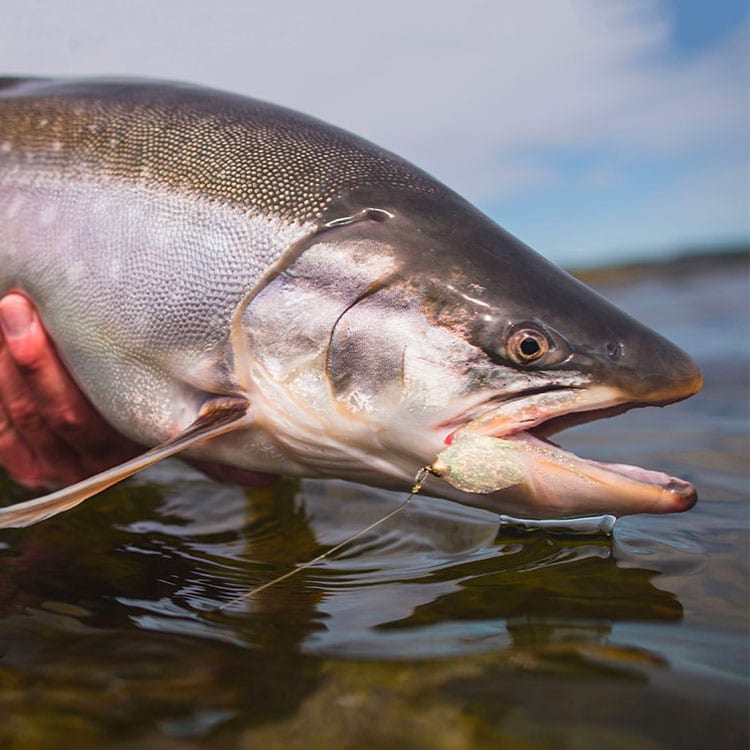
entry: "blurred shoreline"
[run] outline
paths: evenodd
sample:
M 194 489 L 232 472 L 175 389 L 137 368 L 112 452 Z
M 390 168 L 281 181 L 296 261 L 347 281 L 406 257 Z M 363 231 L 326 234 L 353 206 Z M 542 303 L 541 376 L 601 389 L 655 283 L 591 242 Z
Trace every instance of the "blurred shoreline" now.
M 750 272 L 750 242 L 712 249 L 709 248 L 677 254 L 669 258 L 651 261 L 641 260 L 609 266 L 589 268 L 578 268 L 572 267 L 567 269 L 572 275 L 588 284 L 616 284 L 627 283 L 646 276 L 652 277 L 667 276 L 671 278 L 682 276 L 689 276 L 713 270 L 736 267 L 738 271 Z

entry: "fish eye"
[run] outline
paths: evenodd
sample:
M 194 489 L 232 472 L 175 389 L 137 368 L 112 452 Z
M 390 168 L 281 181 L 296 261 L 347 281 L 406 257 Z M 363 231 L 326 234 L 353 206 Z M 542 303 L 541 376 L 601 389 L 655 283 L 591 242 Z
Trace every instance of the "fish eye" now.
M 508 340 L 507 350 L 511 358 L 518 364 L 530 364 L 537 361 L 546 355 L 550 348 L 550 343 L 546 335 L 542 332 L 532 328 L 525 327 L 512 333 Z

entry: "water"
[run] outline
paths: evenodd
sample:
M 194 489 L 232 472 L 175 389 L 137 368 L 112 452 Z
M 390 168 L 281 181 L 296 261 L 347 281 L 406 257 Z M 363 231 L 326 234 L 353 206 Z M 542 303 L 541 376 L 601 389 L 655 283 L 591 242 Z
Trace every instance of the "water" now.
M 644 409 L 565 433 L 563 445 L 587 456 L 646 465 L 686 477 L 698 486 L 701 501 L 690 513 L 665 517 L 637 516 L 619 520 L 612 540 L 499 530 L 496 516 L 443 501 L 418 496 L 405 511 L 332 558 L 260 594 L 219 611 L 220 606 L 325 550 L 401 503 L 404 496 L 337 482 L 283 482 L 270 490 L 247 490 L 214 484 L 175 461 L 163 464 L 75 510 L 30 529 L 4 531 L 0 538 L 0 748 L 331 748 L 741 748 L 748 747 L 748 273 L 737 258 L 602 282 L 608 297 L 694 354 L 707 381 L 700 395 L 666 410 Z M 4 481 L 1 496 L 20 497 L 19 490 Z

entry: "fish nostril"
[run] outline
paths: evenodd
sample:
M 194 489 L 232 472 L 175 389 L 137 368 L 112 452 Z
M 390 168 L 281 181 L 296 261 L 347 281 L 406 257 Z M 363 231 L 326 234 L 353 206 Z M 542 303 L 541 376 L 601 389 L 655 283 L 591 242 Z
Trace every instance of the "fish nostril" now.
M 611 342 L 606 345 L 607 354 L 612 361 L 617 360 L 621 358 L 623 354 L 624 348 L 622 342 Z

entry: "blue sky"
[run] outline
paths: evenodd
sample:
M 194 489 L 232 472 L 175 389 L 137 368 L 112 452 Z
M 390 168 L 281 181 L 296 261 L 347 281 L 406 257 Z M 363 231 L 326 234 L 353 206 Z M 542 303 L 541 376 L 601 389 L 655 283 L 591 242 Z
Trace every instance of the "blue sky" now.
M 747 0 L 719 0 L 715 2 L 706 2 L 706 0 L 672 0 L 664 5 L 672 30 L 671 37 L 675 52 L 679 55 L 687 55 L 697 52 L 718 42 L 742 23 L 747 21 L 749 6 Z
M 132 75 L 190 80 L 285 104 L 352 130 L 408 158 L 454 188 L 519 237 L 555 261 L 577 267 L 662 256 L 704 246 L 746 240 L 750 234 L 750 101 L 748 0 L 465 0 L 461 3 L 421 0 L 380 0 L 374 5 L 343 0 L 279 0 L 275 4 L 226 0 L 135 0 L 107 3 L 91 0 L 5 0 L 0 36 L 0 71 L 4 74 L 71 75 Z
M 674 0 L 658 3 L 666 29 L 652 53 L 653 68 L 690 69 L 707 57 L 724 53 L 733 46 L 727 73 L 736 77 L 735 93 L 740 106 L 734 117 L 719 118 L 704 136 L 675 149 L 620 149 L 592 144 L 547 150 L 542 147 L 531 150 L 527 158 L 541 160 L 555 176 L 546 185 L 538 184 L 499 199 L 483 198 L 483 207 L 496 218 L 503 216 L 510 229 L 560 262 L 575 266 L 599 265 L 611 259 L 650 258 L 705 249 L 711 246 L 747 241 L 750 231 L 750 147 L 750 124 L 748 58 L 748 2 L 736 0 L 709 3 L 692 0 Z M 696 107 L 704 106 L 698 91 L 696 95 Z

